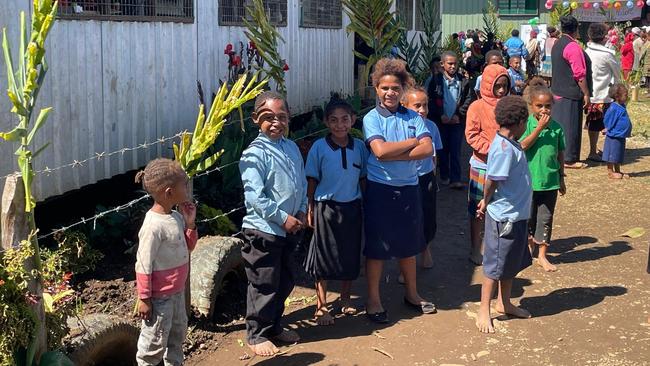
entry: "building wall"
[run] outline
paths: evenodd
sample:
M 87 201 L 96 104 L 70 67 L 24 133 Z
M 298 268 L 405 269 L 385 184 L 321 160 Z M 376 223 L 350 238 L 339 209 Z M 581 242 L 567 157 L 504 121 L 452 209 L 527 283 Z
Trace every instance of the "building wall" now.
M 219 27 L 216 0 L 195 0 L 195 23 L 90 21 L 86 20 L 57 20 L 48 38 L 46 58 L 50 67 L 44 86 L 39 97 L 39 106 L 53 106 L 54 110 L 44 128 L 40 130 L 33 149 L 49 142 L 50 146 L 35 160 L 35 169 L 53 168 L 103 152 L 110 152 L 171 136 L 181 131 L 193 129 L 198 109 L 196 81 L 201 80 L 207 96 L 217 89 L 219 81 L 227 79 L 227 57 L 222 53 L 226 44 L 246 40 L 243 27 Z M 300 0 L 288 0 L 288 26 L 279 29 L 286 42 L 280 49 L 291 69 L 287 74 L 288 99 L 294 114 L 306 112 L 328 99 L 331 91 L 353 93 L 353 70 L 352 37 L 347 37 L 344 28 L 335 30 L 299 28 Z M 151 148 L 118 154 L 73 168 L 66 168 L 47 174 L 38 174 L 35 180 L 35 196 L 41 200 L 144 166 L 151 159 L 160 156 L 172 156 L 171 142 Z M 19 14 L 22 10 L 29 14 L 32 0 L 1 0 L 9 3 L 0 7 L 0 28 L 7 27 L 10 43 L 18 45 Z M 0 59 L 0 131 L 10 130 L 17 122 L 10 112 L 11 106 L 4 92 L 7 88 L 5 60 Z M 17 145 L 0 141 L 0 177 L 18 169 L 13 156 Z

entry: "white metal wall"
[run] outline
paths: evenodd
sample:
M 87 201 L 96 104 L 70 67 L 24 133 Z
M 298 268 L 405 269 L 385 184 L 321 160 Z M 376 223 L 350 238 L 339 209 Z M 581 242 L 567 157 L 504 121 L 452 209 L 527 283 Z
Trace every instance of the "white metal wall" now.
M 34 162 L 36 169 L 52 168 L 101 153 L 119 150 L 193 128 L 197 112 L 196 80 L 202 81 L 206 95 L 216 90 L 219 79 L 226 79 L 228 58 L 222 53 L 226 44 L 246 41 L 243 27 L 218 27 L 217 0 L 195 0 L 195 22 L 191 24 L 157 22 L 57 21 L 48 39 L 47 58 L 50 68 L 40 99 L 40 105 L 55 107 L 47 123 L 37 136 L 35 148 L 49 141 L 51 146 Z M 294 114 L 305 112 L 327 100 L 331 90 L 349 94 L 353 92 L 353 41 L 343 30 L 299 28 L 299 0 L 289 0 L 288 26 L 279 28 L 286 42 L 280 49 L 290 67 L 287 77 L 288 98 Z M 154 148 L 121 154 L 73 168 L 65 168 L 49 174 L 38 175 L 35 181 L 35 196 L 41 200 L 144 166 L 148 160 L 161 155 L 171 156 L 170 143 Z M 3 0 L 0 9 L 0 28 L 7 27 L 10 41 L 17 45 L 20 10 L 30 13 L 31 0 Z M 6 95 L 6 67 L 0 57 L 0 131 L 6 131 L 16 124 Z M 0 141 L 0 177 L 16 169 L 13 144 Z

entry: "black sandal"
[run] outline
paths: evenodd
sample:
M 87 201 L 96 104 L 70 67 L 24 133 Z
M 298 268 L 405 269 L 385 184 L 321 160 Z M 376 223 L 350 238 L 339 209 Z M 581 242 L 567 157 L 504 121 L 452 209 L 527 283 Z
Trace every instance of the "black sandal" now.
M 421 303 L 419 304 L 414 304 L 409 301 L 405 296 L 404 298 L 404 303 L 408 306 L 414 309 L 419 311 L 423 314 L 433 314 L 437 312 L 437 310 L 434 304 L 430 302 L 426 301 L 419 302 Z
M 386 309 L 382 312 L 374 313 L 370 313 L 366 312 L 368 319 L 375 323 L 382 324 L 390 323 L 389 322 L 389 321 Z

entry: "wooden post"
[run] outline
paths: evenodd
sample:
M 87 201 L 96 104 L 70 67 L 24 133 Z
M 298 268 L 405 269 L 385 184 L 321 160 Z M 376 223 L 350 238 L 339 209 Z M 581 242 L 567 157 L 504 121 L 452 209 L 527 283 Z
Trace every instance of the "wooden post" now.
M 27 240 L 30 234 L 30 222 L 29 214 L 26 214 L 25 209 L 26 202 L 24 184 L 21 176 L 18 172 L 7 178 L 5 184 L 1 202 L 0 227 L 2 249 L 16 248 L 23 240 Z M 28 283 L 28 291 L 35 296 L 39 301 L 31 307 L 37 319 L 36 330 L 36 335 L 37 339 L 35 360 L 39 360 L 41 355 L 47 350 L 47 336 L 45 322 L 45 314 L 42 297 L 43 291 L 40 275 L 36 278 Z M 25 269 L 32 270 L 37 267 L 36 258 L 32 257 L 25 262 Z

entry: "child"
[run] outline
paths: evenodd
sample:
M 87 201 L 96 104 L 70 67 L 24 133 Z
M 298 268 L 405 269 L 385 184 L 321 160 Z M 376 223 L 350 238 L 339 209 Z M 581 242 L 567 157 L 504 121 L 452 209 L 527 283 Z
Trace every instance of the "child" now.
M 335 323 L 327 307 L 327 280 L 342 280 L 339 311 L 343 314 L 350 315 L 356 314 L 356 310 L 351 303 L 350 294 L 352 282 L 359 274 L 362 233 L 362 219 L 361 180 L 365 180 L 368 152 L 363 141 L 351 137 L 349 133 L 355 121 L 355 115 L 351 106 L 345 101 L 333 98 L 325 108 L 325 123 L 330 132 L 327 136 L 316 141 L 310 149 L 306 163 L 308 210 L 307 216 L 309 225 L 315 229 L 305 262 L 305 270 L 316 279 L 317 303 L 315 318 L 319 325 L 330 325 Z
M 508 73 L 510 77 L 512 86 L 511 90 L 511 94 L 516 95 L 522 95 L 523 88 L 525 83 L 523 76 L 521 73 L 521 56 L 514 56 L 509 59 L 509 66 Z
M 434 55 L 432 58 L 429 66 L 431 75 L 425 80 L 424 87 L 425 91 L 429 89 L 428 88 L 432 80 L 434 80 L 437 76 L 443 72 L 441 61 L 441 57 L 438 55 Z
M 510 89 L 509 77 L 506 69 L 500 65 L 493 64 L 486 67 L 483 73 L 484 80 L 481 86 L 483 97 L 471 104 L 467 113 L 467 120 L 465 135 L 468 143 L 473 150 L 473 154 L 470 160 L 470 180 L 468 196 L 468 211 L 470 219 L 470 229 L 471 249 L 469 260 L 476 265 L 481 265 L 482 260 L 481 249 L 482 244 L 481 237 L 481 223 L 476 217 L 476 208 L 483 195 L 487 157 L 490 145 L 499 127 L 495 118 L 494 110 L 499 99 L 507 95 Z
M 423 268 L 433 268 L 433 263 L 430 251 L 437 229 L 437 219 L 436 210 L 437 192 L 438 188 L 435 174 L 436 170 L 437 151 L 441 150 L 443 147 L 439 131 L 435 124 L 426 117 L 428 113 L 428 97 L 426 91 L 420 87 L 411 87 L 406 91 L 402 100 L 402 105 L 407 108 L 417 112 L 423 120 L 432 137 L 433 145 L 433 156 L 419 161 L 417 165 L 423 212 L 424 228 L 424 233 L 426 246 L 421 254 Z
M 302 158 L 298 146 L 284 136 L 288 129 L 289 117 L 288 106 L 281 95 L 273 92 L 264 92 L 257 97 L 252 117 L 254 122 L 260 129 L 260 133 L 243 153 L 239 164 L 244 190 L 246 212 L 242 226 L 245 242 L 242 251 L 248 283 L 246 324 L 248 345 L 256 355 L 270 356 L 280 351 L 271 340 L 287 343 L 297 342 L 300 338 L 296 332 L 283 329 L 280 322 L 284 309 L 284 303 L 294 287 L 292 252 L 296 244 L 291 235 L 301 231 L 306 224 L 307 196 L 307 185 Z
M 181 365 L 184 361 L 182 344 L 185 340 L 188 322 L 185 299 L 185 287 L 189 265 L 189 251 L 193 250 L 197 241 L 197 232 L 195 226 L 196 206 L 188 201 L 187 187 L 189 179 L 178 162 L 161 158 L 152 161 L 140 172 L 136 175 L 136 182 L 142 182 L 144 188 L 152 197 L 155 203 L 147 213 L 139 233 L 139 243 L 135 268 L 138 297 L 137 314 L 143 319 L 139 338 L 136 358 L 138 365 L 158 365 L 162 360 L 167 365 Z M 178 205 L 180 213 L 171 209 Z
M 546 255 L 547 249 L 551 242 L 553 216 L 558 194 L 563 195 L 567 192 L 564 177 L 564 153 L 565 145 L 563 129 L 560 124 L 551 119 L 550 115 L 553 102 L 553 95 L 547 87 L 527 87 L 529 113 L 526 130 L 520 140 L 522 148 L 525 152 L 531 175 L 533 192 L 531 218 L 529 222 L 529 246 L 532 255 L 536 244 L 539 248 L 538 262 L 546 272 L 556 271 L 556 267 L 549 262 Z
M 530 215 L 532 194 L 528 164 L 524 153 L 517 141 L 526 130 L 527 106 L 523 99 L 517 96 L 508 96 L 501 99 L 496 106 L 495 115 L 499 126 L 499 130 L 490 147 L 485 188 L 485 197 L 480 201 L 477 211 L 477 217 L 485 220 L 485 248 L 483 268 L 484 277 L 481 289 L 481 303 L 476 325 L 481 333 L 494 333 L 490 310 L 492 293 L 498 286 L 499 292 L 496 307 L 497 312 L 521 318 L 530 318 L 529 312 L 512 304 L 510 298 L 513 278 L 533 262 L 527 244 L 527 220 Z
M 446 51 L 441 55 L 443 72 L 433 79 L 428 88 L 429 108 L 428 118 L 437 123 L 444 146 L 439 156 L 441 183 L 455 189 L 461 189 L 465 187 L 461 181 L 460 158 L 460 152 L 462 140 L 463 123 L 466 115 L 460 113 L 465 111 L 471 100 L 469 90 L 469 81 L 457 73 L 458 67 L 456 54 L 451 51 Z
M 604 123 L 606 136 L 603 151 L 603 159 L 607 164 L 608 175 L 610 179 L 618 179 L 629 178 L 629 175 L 621 172 L 620 167 L 624 160 L 626 138 L 631 136 L 632 126 L 629 116 L 626 110 L 626 104 L 628 97 L 628 92 L 625 85 L 620 83 L 612 86 L 609 91 L 610 98 L 615 100 L 610 106 L 605 114 Z
M 503 55 L 500 50 L 490 50 L 486 55 L 486 63 L 485 67 L 492 65 L 499 65 L 504 66 L 504 60 Z M 481 98 L 481 88 L 482 74 L 477 77 L 476 83 L 474 87 L 474 91 L 479 99 Z
M 370 321 L 381 323 L 388 323 L 388 316 L 382 305 L 379 291 L 384 261 L 395 258 L 399 260 L 400 269 L 404 276 L 406 291 L 404 299 L 405 304 L 424 314 L 434 313 L 436 309 L 432 303 L 424 300 L 417 291 L 415 256 L 425 248 L 420 192 L 418 184 L 417 161 L 432 157 L 433 153 L 431 136 L 422 119 L 416 112 L 408 110 L 400 104 L 405 87 L 412 83 L 412 78 L 408 72 L 404 61 L 384 58 L 378 61 L 372 75 L 372 79 L 378 98 L 378 105 L 364 117 L 363 128 L 366 141 L 371 153 L 368 160 L 368 173 L 364 203 L 364 220 L 366 268 L 368 291 L 366 314 Z

